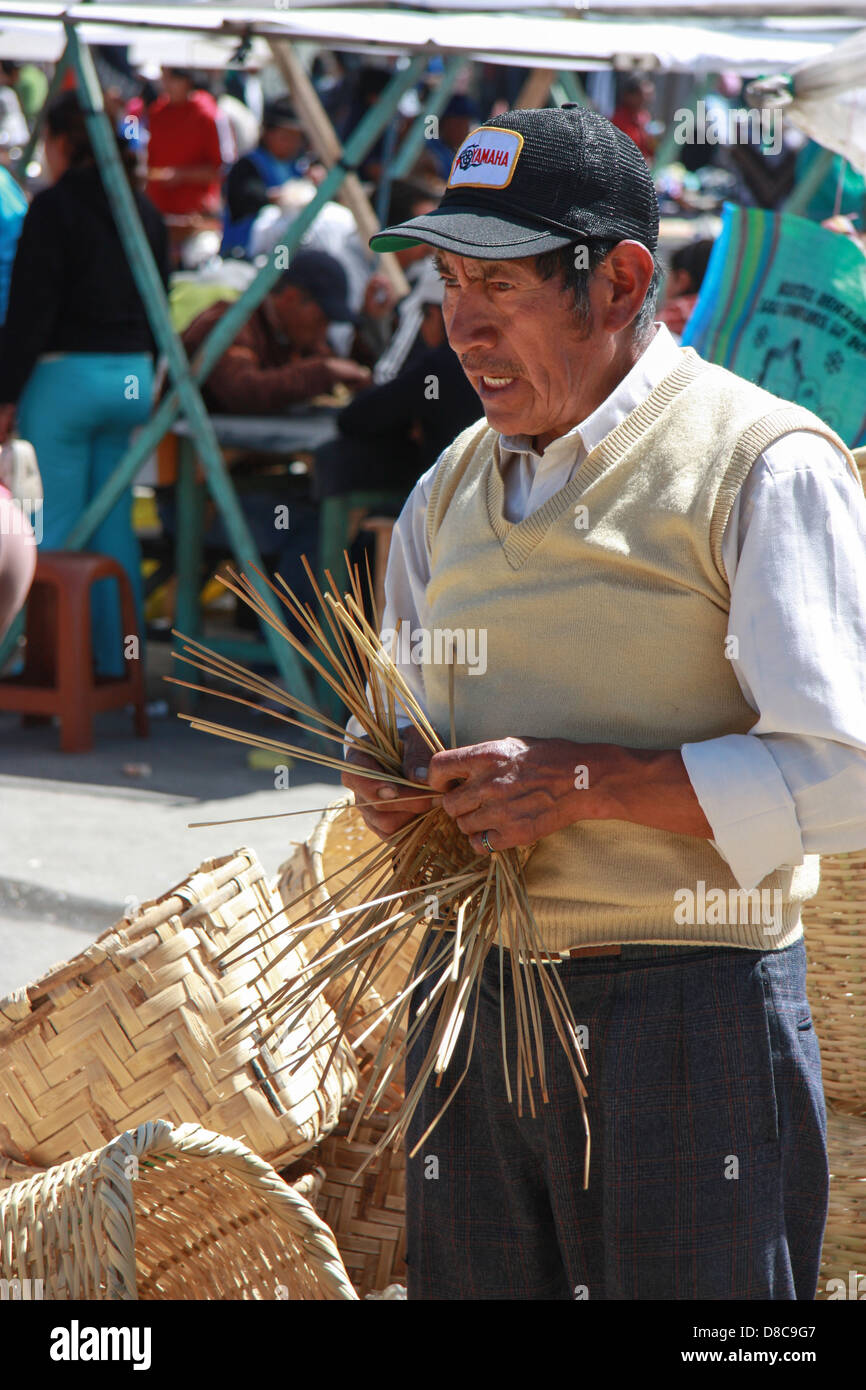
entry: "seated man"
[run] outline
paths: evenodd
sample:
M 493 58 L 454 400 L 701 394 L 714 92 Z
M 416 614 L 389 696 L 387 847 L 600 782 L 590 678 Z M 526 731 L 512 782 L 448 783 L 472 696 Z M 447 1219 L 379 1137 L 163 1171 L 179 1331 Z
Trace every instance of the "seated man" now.
M 315 490 L 319 499 L 357 489 L 392 489 L 407 496 L 417 479 L 438 457 L 455 428 L 463 428 L 477 419 L 481 403 L 447 340 L 442 311 L 443 283 L 438 274 L 424 277 L 418 288 L 419 336 L 395 375 L 361 392 L 339 415 L 340 438 L 321 447 L 316 454 Z
M 301 247 L 325 252 L 339 260 L 347 276 L 349 305 L 360 317 L 359 327 L 363 342 L 347 354 L 372 366 L 390 341 L 394 330 L 394 294 L 381 271 L 376 271 L 350 208 L 333 201 L 326 201 L 301 239 Z M 294 221 L 316 194 L 316 186 L 312 178 L 299 178 L 287 186 L 280 208 L 272 205 L 262 209 L 255 219 L 249 241 L 250 257 L 268 254 L 283 240 Z M 411 180 L 395 180 L 390 189 L 389 221 L 402 220 L 428 212 L 437 205 L 439 192 L 422 182 Z M 428 256 L 427 248 L 399 249 L 394 255 L 411 285 L 415 268 Z M 337 345 L 345 330 L 328 335 Z M 365 344 L 370 353 L 360 351 Z
M 279 413 L 289 405 L 329 391 L 339 381 L 352 388 L 368 384 L 371 371 L 353 360 L 334 357 L 325 335 L 329 323 L 355 321 L 346 301 L 346 277 L 338 261 L 322 252 L 299 250 L 273 290 L 257 308 L 210 373 L 202 389 L 207 408 L 217 413 L 263 415 Z M 198 315 L 181 336 L 188 355 L 192 357 L 230 305 L 221 300 Z
M 282 204 L 285 185 L 306 173 L 309 162 L 302 154 L 306 143 L 300 123 L 289 100 L 281 98 L 265 106 L 260 140 L 257 147 L 234 164 L 227 177 L 225 191 L 224 233 L 220 254 L 247 257 L 249 248 L 249 237 L 257 214 L 266 206 Z
M 353 388 L 370 382 L 370 370 L 356 362 L 334 356 L 325 336 L 329 324 L 355 321 L 346 301 L 346 277 L 338 261 L 324 253 L 302 249 L 294 254 L 289 267 L 213 368 L 202 388 L 205 403 L 212 412 L 239 415 L 273 415 L 331 389 L 339 381 Z M 309 478 L 275 470 L 280 464 L 273 454 L 250 451 L 232 459 L 231 468 L 245 518 L 266 566 L 300 589 L 306 582 L 299 559 L 303 553 L 315 564 L 319 510 L 310 495 Z M 222 300 L 200 313 L 181 336 L 188 355 L 192 357 L 231 304 Z M 231 548 L 222 517 L 210 507 L 203 542 L 210 554 Z M 165 536 L 173 536 L 176 528 L 173 489 L 159 490 L 158 507 Z M 290 527 L 275 526 L 276 507 L 289 507 Z M 250 611 L 240 604 L 237 618 L 242 627 L 256 626 Z M 288 624 L 301 636 L 292 619 Z

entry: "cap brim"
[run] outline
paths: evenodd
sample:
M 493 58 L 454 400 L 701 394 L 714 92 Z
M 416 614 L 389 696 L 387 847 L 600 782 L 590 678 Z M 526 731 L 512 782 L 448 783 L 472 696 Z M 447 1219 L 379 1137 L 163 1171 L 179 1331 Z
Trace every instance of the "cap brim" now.
M 398 251 L 407 247 L 426 244 L 472 258 L 489 259 L 514 259 L 560 248 L 580 240 L 582 235 L 577 230 L 571 236 L 553 231 L 536 224 L 502 218 L 476 207 L 461 207 L 451 203 L 423 215 L 383 229 L 368 240 L 374 252 Z

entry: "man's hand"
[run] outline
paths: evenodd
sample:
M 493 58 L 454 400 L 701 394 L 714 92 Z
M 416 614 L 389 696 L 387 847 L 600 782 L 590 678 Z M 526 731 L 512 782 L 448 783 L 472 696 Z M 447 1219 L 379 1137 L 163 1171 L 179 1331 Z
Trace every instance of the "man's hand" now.
M 485 831 L 493 851 L 528 845 L 577 821 L 588 819 L 619 819 L 712 840 L 714 834 L 693 791 L 679 750 L 635 750 L 607 744 L 581 744 L 568 740 L 511 737 L 436 753 L 430 761 L 428 781 L 431 791 L 444 793 L 441 804 L 480 853 L 487 851 L 480 838 Z
M 193 183 L 209 184 L 218 181 L 220 176 L 220 168 L 208 165 L 196 165 L 194 166 L 157 166 L 147 169 L 147 178 L 152 181 L 163 183 L 170 187 L 180 184 Z
M 325 365 L 329 370 L 333 383 L 342 382 L 351 388 L 360 388 L 370 384 L 372 377 L 370 369 L 350 359 L 330 357 L 326 359 Z
M 356 804 L 368 828 L 383 840 L 418 816 L 432 809 L 433 802 L 430 796 L 412 797 L 410 789 L 388 781 L 380 781 L 364 776 L 354 775 L 348 768 L 342 775 L 342 784 L 354 793 Z M 405 776 L 414 781 L 423 781 L 430 758 L 430 749 L 416 729 L 408 728 L 403 733 L 403 771 Z M 371 756 L 353 747 L 347 754 L 347 764 L 379 770 L 381 765 Z M 387 809 L 388 801 L 410 796 L 411 800 L 402 800 L 391 810 Z
M 577 747 L 569 741 L 511 737 L 436 753 L 430 763 L 428 782 L 432 790 L 443 792 L 442 806 L 469 838 L 475 851 L 485 853 L 481 835 L 488 831 L 488 843 L 496 850 L 528 845 L 576 819 L 573 751 Z
M 362 312 L 374 319 L 382 318 L 393 310 L 398 297 L 387 276 L 380 272 L 374 272 L 367 284 L 362 305 Z

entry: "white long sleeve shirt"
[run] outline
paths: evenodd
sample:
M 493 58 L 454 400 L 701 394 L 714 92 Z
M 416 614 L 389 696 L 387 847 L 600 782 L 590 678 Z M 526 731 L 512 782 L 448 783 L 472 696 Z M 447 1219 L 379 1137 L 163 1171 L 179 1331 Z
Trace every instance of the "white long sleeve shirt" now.
M 744 696 L 759 718 L 747 735 L 734 734 L 683 745 L 681 751 L 692 786 L 714 834 L 713 844 L 745 891 L 776 868 L 802 863 L 804 854 L 839 852 L 866 847 L 866 501 L 841 452 L 820 436 L 799 431 L 784 436 L 760 455 L 737 497 L 723 537 L 722 552 L 732 594 L 728 630 L 733 668 Z M 501 456 L 507 520 L 520 522 L 566 484 L 586 457 L 677 364 L 679 350 L 667 327 L 658 323 L 656 335 L 630 371 L 598 409 L 539 454 L 528 436 L 501 436 Z M 431 627 L 425 597 L 431 571 L 424 521 L 435 464 L 417 482 L 394 527 L 385 584 L 384 631 L 407 619 L 412 629 Z M 424 691 L 421 667 L 400 662 L 402 674 L 423 707 Z M 346 732 L 361 734 L 360 726 L 351 718 Z

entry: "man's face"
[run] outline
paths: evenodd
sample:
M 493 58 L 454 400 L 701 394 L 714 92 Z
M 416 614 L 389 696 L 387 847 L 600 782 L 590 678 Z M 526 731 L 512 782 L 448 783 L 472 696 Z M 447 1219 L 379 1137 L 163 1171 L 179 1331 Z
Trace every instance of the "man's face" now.
M 268 151 L 279 161 L 292 161 L 299 153 L 303 143 L 303 137 L 301 132 L 298 128 L 286 127 L 275 127 L 265 131 L 263 135 L 263 143 Z
M 291 285 L 271 297 L 274 310 L 284 330 L 294 346 L 303 353 L 321 349 L 328 323 L 328 318 L 317 302 L 299 287 Z
M 650 82 L 644 82 L 634 89 L 627 92 L 624 97 L 624 104 L 635 113 L 651 107 L 655 92 L 654 85 Z
M 500 433 L 555 437 L 573 426 L 586 395 L 586 376 L 591 376 L 598 347 L 593 334 L 579 322 L 570 294 L 556 275 L 544 281 L 538 276 L 533 257 L 493 262 L 437 250 L 433 257 L 446 285 L 443 312 L 447 337 L 474 389 L 479 393 L 489 424 Z
M 187 77 L 179 75 L 168 68 L 162 68 L 161 85 L 171 104 L 182 104 L 188 100 L 192 91 L 192 84 Z

